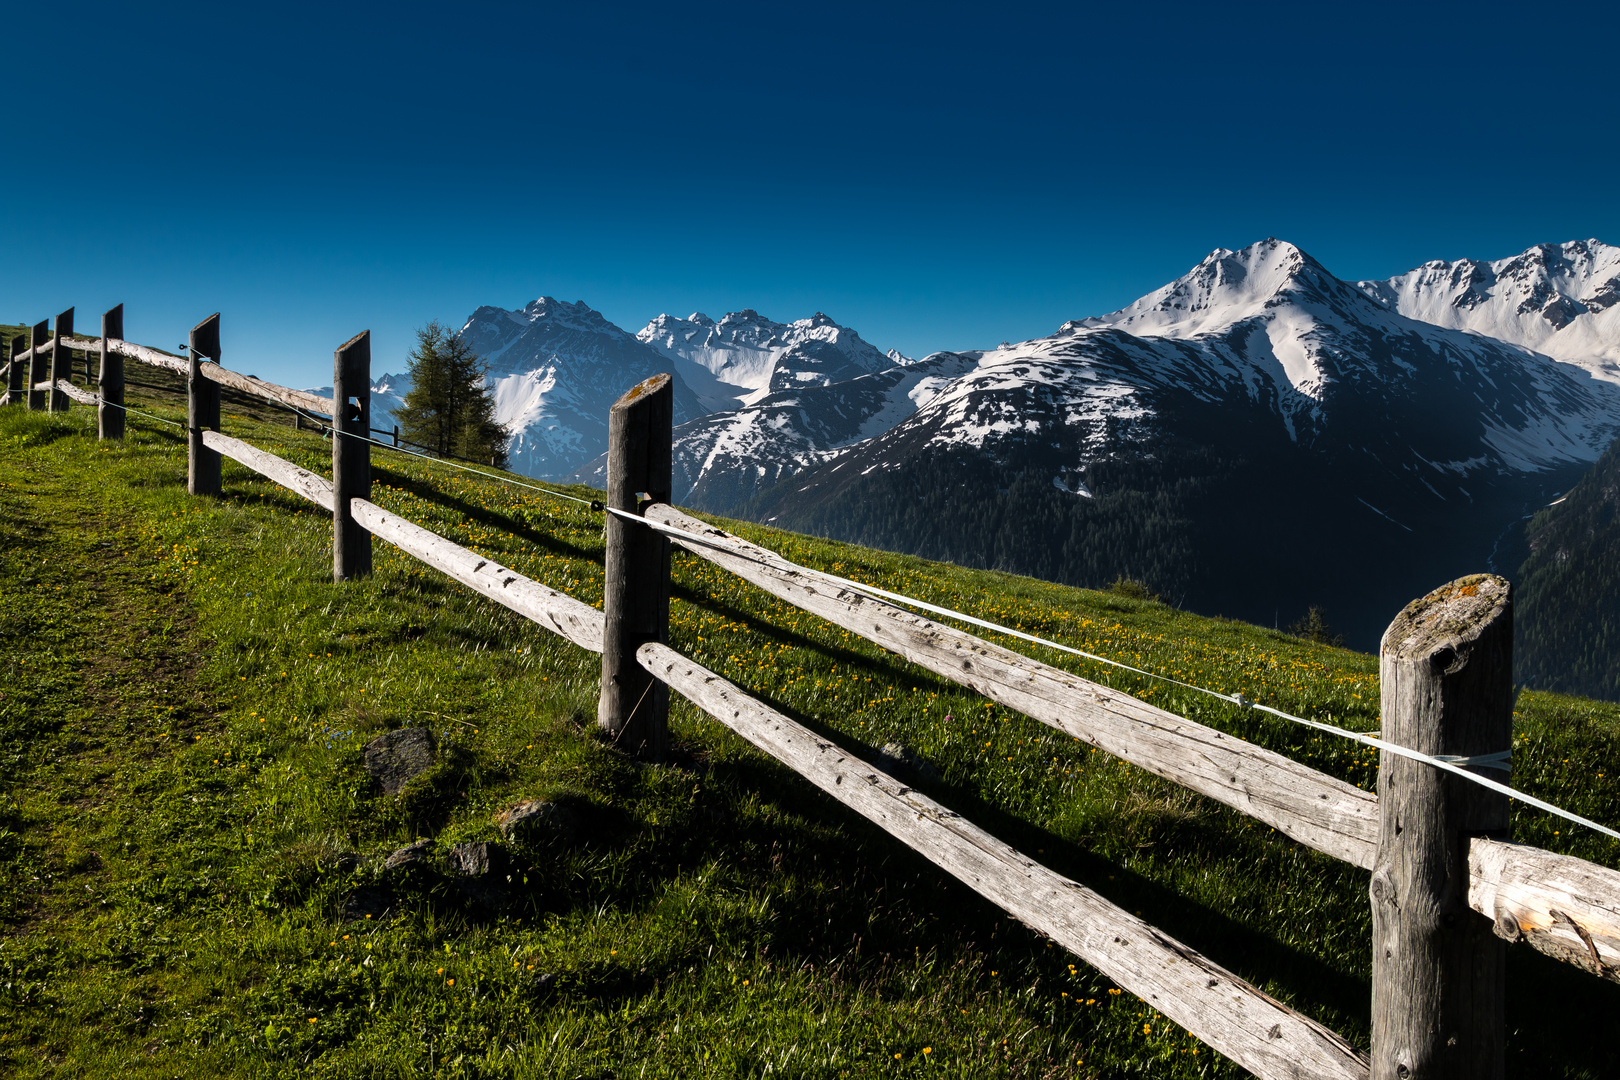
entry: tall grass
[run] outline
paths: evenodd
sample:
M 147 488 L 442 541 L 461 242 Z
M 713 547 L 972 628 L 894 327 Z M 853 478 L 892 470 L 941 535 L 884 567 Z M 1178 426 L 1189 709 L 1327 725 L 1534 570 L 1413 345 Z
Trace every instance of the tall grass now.
M 677 699 L 671 764 L 630 762 L 593 732 L 600 661 L 378 542 L 373 578 L 334 586 L 327 515 L 229 461 L 221 500 L 187 498 L 179 433 L 133 417 L 125 445 L 96 444 L 89 409 L 59 417 L 0 410 L 0 643 L 11 678 L 0 700 L 0 915 L 0 1061 L 11 1075 L 474 1076 L 1235 1076 L 1240 1072 L 1100 975 L 1020 926 Z M 1296 845 L 1261 825 L 952 686 L 683 553 L 675 555 L 671 643 L 856 752 L 903 741 L 941 768 L 941 800 L 1364 1045 L 1370 962 L 1365 874 Z M 1135 598 L 962 569 L 736 523 L 727 526 L 793 559 L 978 614 L 1186 680 L 1364 730 L 1379 723 L 1375 659 Z M 601 597 L 601 520 L 583 507 L 377 450 L 375 499 L 385 507 L 593 604 Z M 1616 1053 L 1595 1035 L 1620 1002 L 1616 988 L 1519 948 L 1512 952 L 1510 1051 L 1514 1076 L 1613 1076 Z M 1620 733 L 1620 707 L 1526 693 L 1515 716 L 1515 784 L 1603 820 L 1620 820 L 1620 789 L 1608 767 Z M 1059 655 L 1040 657 L 1370 787 L 1377 762 L 1364 750 L 1177 688 Z M 508 844 L 513 862 L 500 899 L 472 893 L 441 862 L 451 843 L 501 839 L 491 815 L 525 797 L 570 807 L 577 833 Z M 383 729 L 432 727 L 439 761 L 397 798 L 383 795 L 362 768 L 363 744 Z M 228 404 L 226 430 L 319 472 L 330 454 L 322 440 Z M 1516 836 L 1617 866 L 1620 846 L 1516 809 Z M 405 877 L 383 869 L 383 857 L 420 836 L 434 840 L 435 868 Z M 171 396 L 132 399 L 176 419 Z

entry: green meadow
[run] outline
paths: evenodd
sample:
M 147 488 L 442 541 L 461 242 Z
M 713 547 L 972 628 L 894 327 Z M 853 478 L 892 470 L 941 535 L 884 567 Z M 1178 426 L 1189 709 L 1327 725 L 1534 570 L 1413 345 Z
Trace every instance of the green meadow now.
M 48 415 L 0 409 L 0 1075 L 12 1076 L 227 1077 L 1222 1077 L 1246 1075 L 1087 965 L 1031 932 L 676 697 L 670 762 L 644 765 L 620 754 L 593 727 L 601 661 L 378 541 L 374 577 L 333 585 L 327 514 L 228 460 L 221 500 L 187 497 L 182 431 L 135 415 L 124 443 L 97 443 L 92 409 Z M 941 680 L 680 551 L 673 558 L 672 645 L 857 753 L 900 741 L 939 767 L 938 798 L 1052 868 L 1077 879 L 1365 1047 L 1371 966 L 1367 874 Z M 792 559 L 1002 622 L 1141 667 L 1359 730 L 1378 728 L 1377 658 L 1129 596 L 944 565 L 741 523 L 726 526 Z M 375 502 L 592 605 L 601 598 L 602 519 L 586 507 L 412 457 L 374 451 Z M 1620 988 L 1518 946 L 1509 951 L 1509 1075 L 1613 1078 Z M 1620 823 L 1620 706 L 1525 691 L 1515 715 L 1513 784 L 1597 820 Z M 1163 683 L 1007 639 L 1008 645 L 1371 788 L 1378 762 L 1365 748 Z M 226 395 L 225 432 L 323 473 L 331 448 L 272 408 Z M 421 726 L 437 736 L 437 763 L 392 797 L 363 770 L 363 744 L 385 730 Z M 1620 868 L 1620 843 L 1515 805 L 1514 837 Z M 452 843 L 500 840 L 511 859 L 499 896 L 470 894 L 443 863 Z M 524 798 L 563 805 L 580 827 L 548 839 L 503 841 L 492 816 Z M 184 417 L 178 379 L 131 369 L 131 404 L 173 422 Z M 431 866 L 404 874 L 382 867 L 389 853 L 422 837 L 433 841 Z

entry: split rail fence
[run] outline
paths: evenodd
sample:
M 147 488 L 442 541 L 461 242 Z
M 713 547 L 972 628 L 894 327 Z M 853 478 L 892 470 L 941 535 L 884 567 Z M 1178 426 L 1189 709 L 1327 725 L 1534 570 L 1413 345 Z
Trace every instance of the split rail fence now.
M 1034 929 L 1048 936 L 1257 1077 L 1269 1078 L 1498 1079 L 1504 1072 L 1506 944 L 1520 941 L 1607 980 L 1620 982 L 1620 871 L 1507 840 L 1508 798 L 1417 761 L 1385 753 L 1373 794 L 1245 741 L 859 592 L 670 506 L 672 387 L 659 375 L 627 391 L 610 412 L 604 603 L 601 611 L 449 541 L 370 502 L 370 334 L 362 333 L 336 350 L 332 399 L 230 372 L 219 365 L 218 314 L 196 326 L 186 360 L 122 340 L 122 305 L 105 315 L 99 339 L 73 336 L 71 310 L 11 347 L 7 400 L 34 408 L 66 408 L 70 400 L 98 405 L 101 438 L 122 436 L 125 357 L 187 376 L 189 491 L 219 496 L 221 455 L 231 458 L 333 513 L 335 581 L 369 574 L 374 535 L 603 659 L 599 723 L 623 746 L 649 759 L 663 755 L 670 689 Z M 1048 869 L 932 799 L 781 713 L 667 644 L 670 543 L 982 696 L 1264 822 L 1300 843 L 1369 871 L 1374 934 L 1371 1055 L 1085 886 Z M 1489 756 L 1509 746 L 1512 708 L 1510 586 L 1501 577 L 1477 576 L 1451 583 L 1408 606 L 1389 627 L 1381 648 L 1382 739 L 1431 755 Z M 332 419 L 332 478 L 319 476 L 219 431 L 220 385 Z M 72 384 L 74 349 L 99 358 L 96 393 Z

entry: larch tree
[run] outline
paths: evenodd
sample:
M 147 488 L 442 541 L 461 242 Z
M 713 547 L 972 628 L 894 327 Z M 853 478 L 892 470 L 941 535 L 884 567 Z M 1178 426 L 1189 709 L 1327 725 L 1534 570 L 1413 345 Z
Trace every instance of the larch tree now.
M 417 331 L 417 345 L 407 356 L 412 387 L 397 415 L 404 439 L 445 455 L 506 467 L 508 431 L 495 421 L 495 401 L 487 383 L 488 365 L 446 327 L 435 320 Z

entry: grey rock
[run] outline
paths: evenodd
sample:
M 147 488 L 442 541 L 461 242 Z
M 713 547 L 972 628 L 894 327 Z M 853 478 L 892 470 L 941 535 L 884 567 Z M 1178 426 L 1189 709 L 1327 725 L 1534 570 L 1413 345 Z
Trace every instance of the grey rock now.
M 506 895 L 508 861 L 506 851 L 497 844 L 486 842 L 471 842 L 453 845 L 448 854 L 449 869 L 456 877 L 455 884 L 464 895 L 475 904 L 490 908 L 497 907 Z
M 944 779 L 937 768 L 911 748 L 899 743 L 890 743 L 883 746 L 874 759 L 874 764 L 896 778 L 908 783 L 920 786 L 938 784 Z
M 470 878 L 498 878 L 504 875 L 506 864 L 506 852 L 497 844 L 486 842 L 471 842 L 457 844 L 451 847 L 448 854 L 449 867 L 453 873 Z
M 504 836 L 510 839 L 525 839 L 531 842 L 553 841 L 566 843 L 576 838 L 580 830 L 580 823 L 575 812 L 557 804 L 541 800 L 524 800 L 498 813 L 493 820 Z
M 385 860 L 382 868 L 386 871 L 400 871 L 426 867 L 431 864 L 433 843 L 431 839 L 424 838 L 395 851 Z
M 367 743 L 364 749 L 364 763 L 366 771 L 377 779 L 387 794 L 398 794 L 408 781 L 424 772 L 433 765 L 436 757 L 436 744 L 432 731 L 424 726 L 386 732 Z

